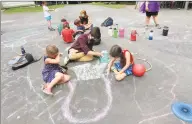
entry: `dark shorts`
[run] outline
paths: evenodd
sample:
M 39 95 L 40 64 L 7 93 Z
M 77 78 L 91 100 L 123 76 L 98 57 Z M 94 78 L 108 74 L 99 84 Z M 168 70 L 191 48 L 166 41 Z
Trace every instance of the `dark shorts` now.
M 156 16 L 158 15 L 158 12 L 146 12 L 146 15 L 147 17 Z

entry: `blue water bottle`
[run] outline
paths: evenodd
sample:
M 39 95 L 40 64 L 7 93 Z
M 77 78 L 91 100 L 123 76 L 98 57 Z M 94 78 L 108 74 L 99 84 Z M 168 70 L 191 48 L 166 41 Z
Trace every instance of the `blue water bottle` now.
M 21 52 L 23 56 L 25 53 L 26 53 L 24 48 L 25 47 L 21 46 Z
M 151 30 L 149 34 L 149 40 L 153 40 L 153 30 Z

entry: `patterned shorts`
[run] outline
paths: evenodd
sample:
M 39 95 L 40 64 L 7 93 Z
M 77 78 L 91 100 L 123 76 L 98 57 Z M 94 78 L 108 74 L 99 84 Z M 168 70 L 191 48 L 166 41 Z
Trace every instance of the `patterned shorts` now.
M 127 76 L 128 76 L 133 74 L 132 69 L 133 65 L 130 65 L 127 70 L 125 70 L 124 74 L 125 72 Z M 120 64 L 120 62 L 116 62 L 118 63 L 114 63 L 115 67 L 117 70 L 118 71 L 120 71 L 122 68 Z

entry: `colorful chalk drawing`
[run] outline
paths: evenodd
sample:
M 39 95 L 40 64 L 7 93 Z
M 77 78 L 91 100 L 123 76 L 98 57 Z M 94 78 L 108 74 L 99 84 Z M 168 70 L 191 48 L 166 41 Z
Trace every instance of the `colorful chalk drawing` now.
M 105 90 L 107 97 L 107 102 L 106 106 L 102 109 L 100 113 L 96 113 L 98 114 L 94 117 L 90 118 L 79 118 L 73 117 L 72 113 L 69 106 L 70 106 L 71 101 L 73 97 L 76 87 L 76 81 L 72 81 L 68 83 L 68 88 L 69 86 L 70 91 L 67 97 L 64 102 L 63 106 L 62 107 L 63 116 L 70 122 L 75 123 L 88 123 L 95 122 L 99 120 L 100 120 L 106 116 L 111 107 L 112 103 L 113 97 L 112 97 L 111 84 L 108 78 L 103 74 L 102 73 L 107 65 L 108 64 L 101 65 L 99 64 L 93 65 L 89 63 L 85 64 L 73 67 L 72 70 L 76 73 L 77 77 L 77 81 L 80 80 L 89 81 L 87 80 L 94 79 L 100 79 L 104 81 L 105 83 Z

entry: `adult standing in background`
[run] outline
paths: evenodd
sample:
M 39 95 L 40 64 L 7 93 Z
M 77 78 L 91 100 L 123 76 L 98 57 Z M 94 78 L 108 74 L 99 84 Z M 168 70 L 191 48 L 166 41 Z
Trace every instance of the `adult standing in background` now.
M 90 29 L 92 26 L 92 21 L 90 17 L 91 16 L 88 16 L 86 11 L 84 10 L 83 9 L 80 13 L 79 19 L 80 19 L 82 24 L 84 25 L 85 29 L 86 30 Z
M 158 22 L 158 15 L 160 8 L 160 2 L 156 1 L 145 1 L 140 8 L 140 11 L 144 13 L 146 13 L 146 27 L 147 29 L 150 22 L 150 17 L 152 16 L 156 27 L 159 29 L 161 28 Z

